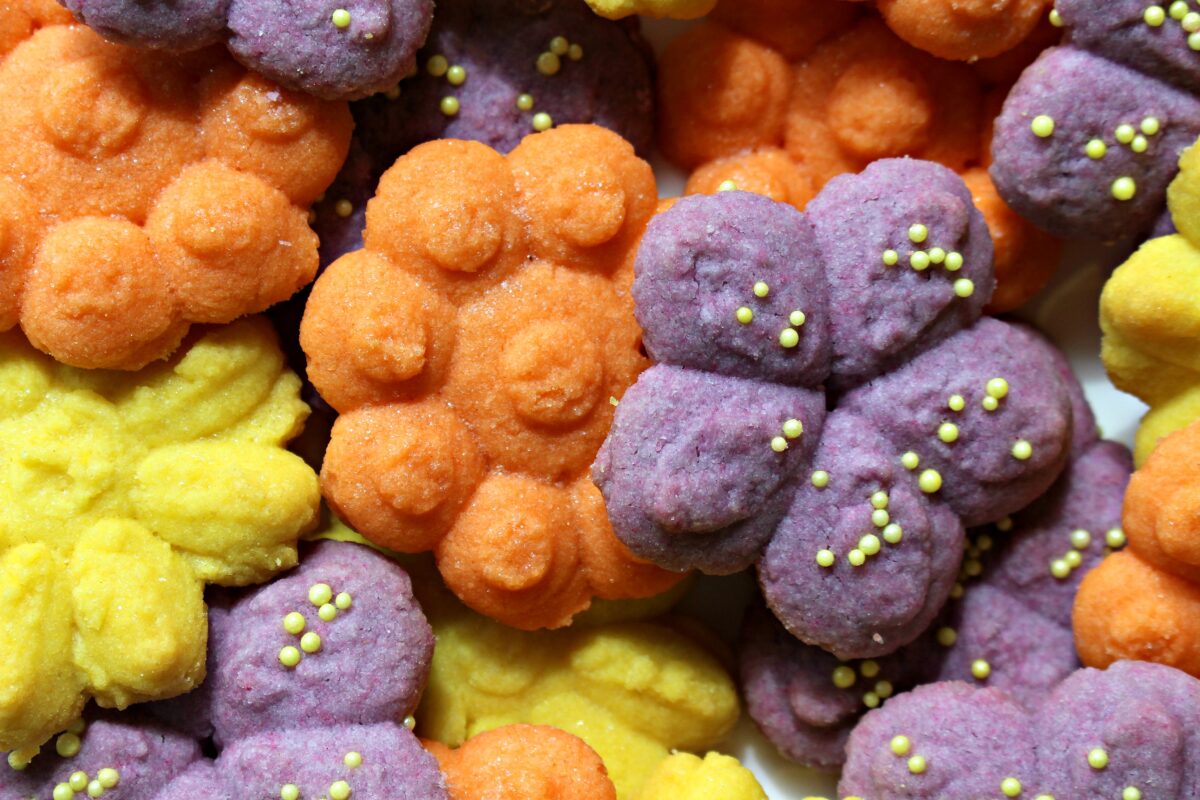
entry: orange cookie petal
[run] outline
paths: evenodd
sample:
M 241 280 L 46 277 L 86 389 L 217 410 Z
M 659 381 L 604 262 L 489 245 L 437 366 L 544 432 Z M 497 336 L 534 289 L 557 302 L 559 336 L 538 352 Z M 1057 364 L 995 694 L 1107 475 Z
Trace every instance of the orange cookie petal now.
M 848 27 L 864 7 L 858 3 L 839 0 L 722 0 L 713 10 L 712 19 L 738 32 L 767 44 L 790 61 L 806 56 L 816 45 L 829 36 Z
M 1046 0 L 879 0 L 877 6 L 891 29 L 910 44 L 942 58 L 967 61 L 999 55 L 1022 42 L 1033 30 L 1044 15 L 1047 4 Z
M 793 161 L 786 152 L 778 148 L 763 148 L 757 150 L 717 159 L 702 165 L 691 174 L 685 186 L 684 194 L 712 194 L 732 184 L 732 188 L 764 195 L 778 202 L 789 203 L 801 211 L 816 193 L 813 178 L 802 165 Z
M 1200 444 L 1200 423 L 1194 423 L 1162 439 L 1143 466 L 1134 474 L 1127 489 L 1123 515 L 1123 526 L 1131 549 L 1143 559 L 1159 568 L 1191 581 L 1200 583 L 1200 466 L 1195 457 Z

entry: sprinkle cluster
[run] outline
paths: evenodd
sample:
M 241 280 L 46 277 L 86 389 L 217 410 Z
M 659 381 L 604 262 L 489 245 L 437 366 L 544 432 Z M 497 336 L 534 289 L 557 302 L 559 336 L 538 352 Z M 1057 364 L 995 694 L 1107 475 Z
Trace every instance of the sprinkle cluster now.
M 964 263 L 963 255 L 956 251 L 949 251 L 937 246 L 917 250 L 916 246 L 924 244 L 929 239 L 929 228 L 923 223 L 914 223 L 908 227 L 907 237 L 913 248 L 909 249 L 906 257 L 909 265 L 915 272 L 923 272 L 931 266 L 941 266 L 949 273 L 953 274 L 961 270 Z M 956 296 L 964 299 L 974 295 L 974 282 L 966 278 L 958 278 L 953 283 L 953 290 Z M 889 248 L 883 251 L 881 258 L 883 264 L 888 267 L 895 266 L 900 262 L 902 255 L 898 250 Z
M 1110 146 L 1118 147 L 1124 145 L 1134 154 L 1143 154 L 1148 152 L 1152 138 L 1162 132 L 1164 124 L 1160 118 L 1155 116 L 1145 116 L 1137 126 L 1127 122 L 1120 123 L 1113 131 L 1111 145 L 1098 135 L 1089 139 L 1084 146 L 1084 152 L 1090 159 L 1098 161 L 1104 158 Z M 1117 201 L 1129 201 L 1136 195 L 1137 187 L 1135 180 L 1129 176 L 1119 176 L 1110 185 L 1111 194 Z M 1035 137 L 1046 139 L 1052 136 L 1055 128 L 1053 117 L 1044 114 L 1033 117 L 1030 126 Z M 1200 31 L 1200 13 L 1190 12 L 1189 16 L 1195 18 L 1196 29 Z M 1183 6 L 1186 13 L 1186 2 L 1179 0 L 1171 6 Z M 1152 6 L 1160 11 L 1162 7 Z
M 877 708 L 882 702 L 894 694 L 895 688 L 891 681 L 881 677 L 881 666 L 877 661 L 868 659 L 860 662 L 856 668 L 846 663 L 841 664 L 832 671 L 831 678 L 833 685 L 839 689 L 846 690 L 853 688 L 856 684 L 860 675 L 867 681 L 866 685 L 870 687 L 862 695 L 862 703 L 869 709 Z
M 868 500 L 870 508 L 870 520 L 874 530 L 863 535 L 859 540 L 856 546 L 847 553 L 847 561 L 854 567 L 863 566 L 868 558 L 877 555 L 882 549 L 881 536 L 883 542 L 894 545 L 899 544 L 903 537 L 903 528 L 892 520 L 888 508 L 890 502 L 888 493 L 882 489 L 872 493 Z M 836 554 L 828 548 L 817 551 L 816 563 L 823 568 L 832 567 L 836 561 Z M 821 471 L 813 472 L 812 480 L 815 486 L 822 488 L 828 485 L 828 473 Z
M 326 795 L 317 800 L 348 800 L 352 793 L 352 788 L 347 780 L 337 780 L 330 784 L 326 791 Z M 292 782 L 281 785 L 279 793 L 280 800 L 300 800 L 301 792 L 300 787 Z M 351 751 L 344 754 L 343 763 L 347 768 L 352 769 L 360 767 L 363 762 L 363 757 L 359 752 Z
M 307 631 L 307 621 L 304 615 L 296 610 L 285 615 L 282 621 L 282 627 L 289 634 L 300 637 L 298 647 L 290 645 L 281 648 L 278 657 L 281 664 L 288 669 L 296 667 L 302 659 L 304 654 L 313 655 L 322 649 L 322 641 L 320 635 L 314 631 Z M 332 588 L 327 583 L 315 583 L 308 590 L 308 601 L 318 609 L 316 614 L 324 622 L 333 622 L 341 612 L 347 612 L 352 606 L 352 596 L 346 592 L 338 593 L 335 598 Z
M 99 798 L 108 790 L 117 787 L 121 778 L 119 772 L 116 768 L 106 767 L 97 771 L 94 777 L 82 770 L 73 772 L 66 781 L 58 783 L 52 791 L 53 800 L 73 800 L 77 793 L 85 793 L 91 798 Z
M 1200 51 L 1200 14 L 1191 9 L 1187 0 L 1173 0 L 1165 10 L 1162 5 L 1153 4 L 1147 7 L 1143 13 L 1143 23 L 1152 28 L 1161 28 L 1169 19 L 1177 23 L 1186 36 L 1187 46 L 1194 51 Z
M 800 341 L 799 332 L 804 325 L 807 319 L 805 312 L 799 309 L 794 309 L 789 313 L 787 326 L 780 331 L 778 338 L 780 346 L 786 349 L 796 348 Z M 755 317 L 754 310 L 748 305 L 741 305 L 734 312 L 735 319 L 742 325 L 749 325 L 753 322 Z M 752 285 L 752 293 L 754 297 L 761 300 L 769 297 L 770 287 L 765 281 L 758 280 Z

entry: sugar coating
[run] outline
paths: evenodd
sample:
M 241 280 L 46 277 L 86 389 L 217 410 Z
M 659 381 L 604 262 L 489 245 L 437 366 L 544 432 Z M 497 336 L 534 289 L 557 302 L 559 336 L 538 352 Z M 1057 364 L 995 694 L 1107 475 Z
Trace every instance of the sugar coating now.
M 963 680 L 1002 689 L 1021 705 L 1034 709 L 1059 682 L 1078 667 L 1071 629 L 1071 602 L 1084 575 L 1100 563 L 1110 549 L 1104 535 L 1119 524 L 1122 495 L 1130 472 L 1129 453 L 1114 443 L 1097 441 L 1094 427 L 1052 489 L 1003 525 L 972 529 L 965 540 L 939 545 L 964 559 L 955 579 L 965 587 L 965 594 L 950 601 L 914 643 L 878 660 L 873 672 L 861 661 L 842 661 L 817 647 L 801 643 L 762 607 L 752 611 L 744 628 L 740 670 L 748 711 L 768 738 L 792 761 L 829 769 L 843 763 L 845 739 L 870 702 L 893 702 L 879 694 L 880 681 L 887 681 L 885 693 L 900 693 L 920 684 L 945 680 Z M 1080 554 L 1080 565 L 1061 578 L 1052 573 L 1051 564 L 1073 549 Z M 850 670 L 855 682 L 843 688 L 830 682 L 838 668 Z M 989 664 L 989 673 L 983 682 L 972 676 L 972 664 L 981 658 Z M 1072 544 L 1072 532 L 1086 529 L 1090 538 L 1081 550 Z M 975 574 L 971 561 L 979 562 L 982 570 Z M 954 631 L 948 646 L 945 630 Z M 906 544 L 911 526 L 904 526 Z
M 798 30 L 787 22 L 794 1 L 785 10 L 764 2 L 719 5 L 716 23 L 697 26 L 669 44 L 661 61 L 659 142 L 664 153 L 675 163 L 692 170 L 686 193 L 715 193 L 728 184 L 803 208 L 833 176 L 860 171 L 874 160 L 905 155 L 936 161 L 964 174 L 997 244 L 996 273 L 1009 287 L 992 299 L 992 311 L 1012 310 L 1045 285 L 1058 263 L 1059 243 L 1014 214 L 999 198 L 984 168 L 989 160 L 990 126 L 984 122 L 994 116 L 1015 73 L 1047 43 L 1040 28 L 1024 39 L 1022 46 L 999 59 L 981 60 L 970 66 L 939 60 L 902 42 L 877 19 L 857 20 L 852 3 L 833 3 L 794 19 L 810 23 Z
M 263 320 L 247 320 L 205 333 L 167 361 L 136 373 L 87 371 L 59 365 L 32 349 L 15 331 L 0 336 L 0 436 L 23 445 L 0 452 L 0 469 L 9 478 L 0 485 L 0 597 L 9 604 L 11 624 L 0 629 L 0 646 L 9 656 L 0 663 L 0 677 L 7 689 L 0 701 L 0 747 L 7 750 L 40 744 L 78 717 L 88 696 L 115 708 L 195 688 L 204 675 L 206 630 L 203 584 L 240 585 L 259 582 L 296 563 L 296 539 L 315 522 L 319 497 L 316 476 L 304 462 L 284 449 L 309 413 L 299 398 L 299 379 L 286 368 L 270 328 Z
M 346 107 L 287 92 L 209 50 L 181 58 L 109 44 L 82 26 L 53 25 L 35 32 L 0 61 L 0 98 L 8 111 L 0 122 L 0 304 L 0 331 L 20 325 L 33 344 L 59 361 L 86 368 L 137 369 L 176 350 L 192 323 L 226 323 L 286 298 L 312 279 L 317 266 L 317 242 L 302 210 L 330 183 L 348 146 L 351 121 Z
M 432 623 L 437 640 L 429 682 L 416 715 L 418 735 L 456 748 L 484 731 L 518 723 L 555 726 L 577 735 L 601 756 L 620 800 L 638 800 L 645 784 L 674 749 L 702 751 L 721 741 L 735 725 L 740 711 L 736 688 L 722 663 L 677 623 L 640 621 L 581 623 L 556 631 L 520 631 L 472 612 L 454 599 L 431 570 L 426 577 L 414 571 L 420 599 Z
M 954 681 L 928 685 L 899 697 L 866 716 L 850 738 L 839 794 L 876 798 L 998 797 L 1003 782 L 1017 781 L 1021 796 L 1088 797 L 1129 797 L 1134 789 L 1141 797 L 1188 797 L 1200 790 L 1195 729 L 1200 701 L 1200 682 L 1182 672 L 1156 664 L 1122 661 L 1104 670 L 1080 669 L 1061 683 L 1038 710 L 1024 711 L 1001 690 L 974 687 Z M 891 746 L 896 735 L 906 737 L 911 755 L 898 756 Z M 924 770 L 914 771 L 910 758 L 924 758 Z
M 835 178 L 801 215 L 788 206 L 737 190 L 682 198 L 650 223 L 638 254 L 633 290 L 647 351 L 658 363 L 643 374 L 618 405 L 612 430 L 593 467 L 617 535 L 636 555 L 670 569 L 728 573 L 760 560 L 760 580 L 772 608 L 794 635 L 850 658 L 884 654 L 914 639 L 932 620 L 952 587 L 963 526 L 996 519 L 1025 505 L 1049 486 L 1068 459 L 1073 421 L 1061 360 L 1046 343 L 1022 329 L 979 316 L 992 286 L 988 232 L 961 180 L 942 165 L 907 159 L 877 161 L 859 175 Z M 893 516 L 911 545 L 883 548 L 881 536 Z M 855 584 L 854 592 L 829 592 L 828 582 Z M 888 494 L 879 510 L 866 503 L 878 491 Z M 962 403 L 956 411 L 946 405 L 953 395 Z
M 0 764 L 0 791 L 7 797 L 50 797 L 56 786 L 68 782 L 70 776 L 78 772 L 86 773 L 89 782 L 100 778 L 103 770 L 115 770 L 118 776 L 119 796 L 131 800 L 156 800 L 163 785 L 201 760 L 201 749 L 195 740 L 163 725 L 154 723 L 132 712 L 121 714 L 89 713 L 88 718 L 72 727 L 80 733 L 67 735 L 77 739 L 79 749 L 69 756 L 58 755 L 53 743 L 21 770 L 12 769 L 8 764 Z
M 1194 675 L 1200 674 L 1200 630 L 1195 611 L 1200 608 L 1200 558 L 1196 551 L 1198 505 L 1194 487 L 1197 472 L 1193 452 L 1200 439 L 1200 420 L 1164 438 L 1134 475 L 1125 498 L 1122 532 L 1130 544 L 1127 551 L 1105 562 L 1082 586 L 1075 602 L 1076 643 L 1085 664 L 1102 668 L 1122 658 L 1134 658 L 1166 664 Z
M 582 740 L 560 729 L 548 726 L 513 724 L 480 733 L 470 738 L 459 748 L 452 750 L 437 742 L 426 742 L 426 746 L 437 758 L 446 779 L 450 800 L 616 800 L 616 791 L 598 754 Z
M 434 4 L 429 0 L 353 0 L 340 7 L 313 0 L 178 0 L 150 4 L 135 0 L 64 0 L 64 5 L 81 21 L 112 41 L 170 52 L 189 52 L 225 40 L 230 51 L 244 66 L 286 87 L 329 100 L 356 99 L 386 89 L 408 74 L 416 63 L 416 53 L 430 29 Z
M 445 784 L 434 759 L 400 721 L 415 709 L 430 668 L 434 635 L 413 596 L 409 576 L 389 558 L 359 544 L 325 541 L 305 545 L 300 566 L 270 583 L 249 591 L 227 592 L 214 598 L 211 625 L 209 673 L 202 693 L 173 700 L 155 711 L 161 718 L 178 719 L 187 714 L 211 721 L 212 736 L 220 750 L 212 769 L 196 768 L 163 789 L 157 800 L 196 797 L 279 796 L 281 785 L 295 784 L 304 796 L 332 796 L 334 783 L 345 780 L 356 799 L 446 800 Z M 298 663 L 289 667 L 281 658 L 284 647 L 304 648 Z M 294 613 L 303 619 L 303 633 L 285 629 L 284 619 Z M 338 611 L 330 620 L 319 615 L 319 600 L 328 600 Z M 316 634 L 321 645 L 310 653 L 302 638 Z
M 1180 158 L 1180 171 L 1168 188 L 1169 213 L 1179 233 L 1149 240 L 1112 273 L 1101 295 L 1100 322 L 1103 335 L 1101 356 L 1111 381 L 1121 390 L 1133 394 L 1150 406 L 1136 433 L 1135 461 L 1142 464 L 1162 438 L 1200 418 L 1200 367 L 1191 360 L 1200 332 L 1200 307 L 1193 301 L 1200 289 L 1200 150 L 1192 145 Z
M 323 468 L 323 491 L 340 515 L 375 543 L 404 552 L 434 550 L 450 588 L 477 610 L 524 629 L 565 625 L 596 596 L 608 598 L 653 596 L 680 578 L 636 560 L 612 535 L 600 496 L 586 472 L 609 427 L 614 405 L 646 364 L 627 289 L 633 250 L 656 204 L 652 170 L 617 135 L 596 126 L 566 126 L 529 137 L 506 158 L 478 142 L 442 141 L 421 145 L 386 172 L 366 214 L 365 249 L 345 256 L 327 268 L 312 291 L 300 330 L 310 380 L 339 413 Z

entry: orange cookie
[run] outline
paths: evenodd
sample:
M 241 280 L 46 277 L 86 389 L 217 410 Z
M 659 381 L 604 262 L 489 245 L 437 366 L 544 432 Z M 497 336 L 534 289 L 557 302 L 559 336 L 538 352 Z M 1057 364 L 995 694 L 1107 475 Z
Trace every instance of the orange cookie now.
M 32 343 L 61 362 L 85 368 L 136 369 L 173 352 L 192 323 L 226 323 L 285 299 L 311 280 L 317 267 L 316 238 L 306 222 L 306 207 L 331 182 L 347 152 L 352 123 L 345 103 L 327 103 L 286 91 L 246 71 L 222 53 L 209 50 L 177 58 L 107 43 L 87 28 L 71 25 L 36 26 L 59 18 L 41 2 L 26 0 L 21 13 L 0 23 L 0 54 L 15 19 L 28 35 L 0 64 L 0 195 L 0 282 L 7 296 L 0 303 L 0 331 L 19 323 Z
M 436 742 L 425 741 L 424 745 L 438 759 L 439 765 L 446 777 L 450 800 L 615 800 L 616 792 L 599 755 L 581 739 L 555 727 L 513 724 L 478 734 L 454 750 Z
M 878 0 L 877 6 L 892 30 L 910 44 L 944 59 L 969 61 L 996 56 L 1015 47 L 1027 38 L 1044 16 L 1050 3 L 1046 0 Z
M 1151 660 L 1200 676 L 1200 462 L 1196 455 L 1200 446 L 1200 421 L 1163 438 L 1142 467 L 1133 475 L 1126 493 L 1123 515 L 1123 536 L 1128 539 L 1128 550 L 1111 556 L 1084 579 L 1076 598 L 1073 618 L 1077 647 L 1084 664 L 1101 668 L 1121 659 Z
M 596 126 L 565 126 L 527 137 L 507 158 L 479 143 L 445 140 L 416 147 L 385 173 L 366 213 L 365 248 L 335 261 L 315 284 L 301 327 L 301 344 L 309 359 L 309 377 L 326 400 L 342 414 L 334 426 L 322 473 L 323 492 L 340 515 L 364 535 L 384 547 L 407 552 L 434 550 L 446 583 L 473 609 L 513 626 L 528 629 L 564 626 L 593 599 L 643 597 L 662 592 L 682 577 L 637 562 L 612 534 L 599 492 L 589 478 L 589 467 L 611 424 L 613 405 L 646 365 L 629 294 L 633 252 L 657 202 L 653 172 L 619 136 Z

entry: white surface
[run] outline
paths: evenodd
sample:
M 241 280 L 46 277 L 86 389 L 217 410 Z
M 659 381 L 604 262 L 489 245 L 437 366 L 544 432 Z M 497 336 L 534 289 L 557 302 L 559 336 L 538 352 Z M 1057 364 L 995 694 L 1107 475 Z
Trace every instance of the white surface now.
M 1099 358 L 1100 336 L 1097 318 L 1099 294 L 1110 269 L 1122 260 L 1125 249 L 1071 243 L 1064 252 L 1063 263 L 1052 285 L 1019 314 L 1045 332 L 1067 354 L 1093 408 L 1104 437 L 1132 445 L 1133 434 L 1145 407 L 1137 399 L 1116 390 L 1107 379 Z M 784 759 L 760 734 L 745 713 L 738 727 L 720 749 L 739 758 L 759 779 L 771 800 L 795 800 L 811 795 L 835 798 L 836 782 L 832 776 L 800 767 Z M 733 645 L 741 614 L 756 588 L 749 572 L 724 578 L 701 577 L 684 602 L 681 610 L 702 619 Z M 658 157 L 652 158 L 661 198 L 680 194 L 686 176 Z M 657 51 L 691 24 L 653 20 L 644 22 L 643 29 Z

